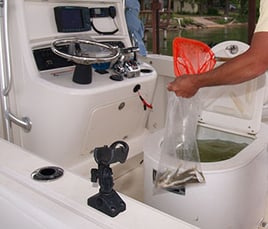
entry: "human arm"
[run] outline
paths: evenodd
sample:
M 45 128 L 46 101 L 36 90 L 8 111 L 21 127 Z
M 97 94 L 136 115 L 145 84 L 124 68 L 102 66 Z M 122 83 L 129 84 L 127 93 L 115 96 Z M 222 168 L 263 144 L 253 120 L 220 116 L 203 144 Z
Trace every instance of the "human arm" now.
M 253 37 L 251 45 L 249 49 L 244 53 L 230 60 L 224 64 L 212 70 L 205 73 L 193 75 L 184 75 L 177 78 L 175 80 L 168 84 L 167 89 L 175 92 L 177 96 L 180 96 L 188 98 L 193 96 L 200 88 L 205 87 L 221 85 L 225 85 L 236 84 L 244 82 L 252 79 L 260 75 L 268 69 L 268 32 L 256 32 Z

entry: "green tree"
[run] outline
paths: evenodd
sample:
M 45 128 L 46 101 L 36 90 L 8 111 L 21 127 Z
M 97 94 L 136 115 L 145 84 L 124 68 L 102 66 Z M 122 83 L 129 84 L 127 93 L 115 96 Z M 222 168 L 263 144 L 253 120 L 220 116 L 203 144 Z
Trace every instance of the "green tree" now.
M 239 12 L 241 16 L 247 14 L 248 14 L 248 0 L 240 0 L 240 11 Z
M 229 8 L 230 4 L 229 0 L 225 0 L 224 14 L 225 16 L 229 16 Z
M 196 0 L 197 1 L 195 1 L 197 5 L 198 3 L 198 11 L 200 15 L 206 14 L 205 13 L 207 9 L 207 4 L 208 4 L 207 0 Z

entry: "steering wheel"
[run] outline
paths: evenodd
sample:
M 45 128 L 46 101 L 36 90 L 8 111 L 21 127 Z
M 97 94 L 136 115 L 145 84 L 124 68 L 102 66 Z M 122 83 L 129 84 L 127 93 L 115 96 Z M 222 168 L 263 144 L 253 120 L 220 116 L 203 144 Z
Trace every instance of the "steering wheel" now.
M 91 64 L 100 63 L 104 63 L 111 62 L 119 58 L 120 54 L 119 49 L 110 45 L 97 42 L 92 40 L 73 38 L 67 39 L 58 39 L 52 42 L 51 47 L 52 52 L 61 57 L 73 62 L 77 64 L 73 76 L 73 82 L 81 84 L 87 84 L 91 83 L 92 77 L 92 68 Z M 59 47 L 68 47 L 67 51 L 63 52 Z
M 72 61 L 78 64 L 89 65 L 95 63 L 99 63 L 110 62 L 114 60 L 119 57 L 120 53 L 118 49 L 112 46 L 107 44 L 103 44 L 95 41 L 75 38 L 71 38 L 69 39 L 59 39 L 52 42 L 51 48 L 53 52 L 57 55 Z M 58 48 L 65 45 L 69 45 L 69 48 L 68 53 L 60 51 Z

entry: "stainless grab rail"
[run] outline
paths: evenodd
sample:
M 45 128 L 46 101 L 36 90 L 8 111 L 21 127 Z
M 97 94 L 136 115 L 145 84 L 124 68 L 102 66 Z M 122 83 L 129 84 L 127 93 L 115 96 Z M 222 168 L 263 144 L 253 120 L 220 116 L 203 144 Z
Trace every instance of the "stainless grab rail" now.
M 17 125 L 21 127 L 27 132 L 29 132 L 31 130 L 32 124 L 31 120 L 27 117 L 23 117 L 20 119 L 15 116 L 11 113 L 7 113 L 7 117 L 10 118 L 8 119 Z
M 3 19 L 4 25 L 4 34 L 5 48 L 6 66 L 6 76 L 7 74 L 6 81 L 6 85 L 4 85 L 3 92 L 4 95 L 8 95 L 9 92 L 11 88 L 11 69 L 10 52 L 10 47 L 8 33 L 8 5 L 7 1 L 5 5 L 5 2 L 3 6 L 4 8 L 4 21 Z
M 13 143 L 13 137 L 12 128 L 11 124 L 12 122 L 21 127 L 28 133 L 31 129 L 32 124 L 29 118 L 25 117 L 20 119 L 11 113 L 9 107 L 9 100 L 8 95 L 10 91 L 12 78 L 11 75 L 11 68 L 9 39 L 8 22 L 8 1 L 0 0 L 0 8 L 1 6 L 0 19 L 1 23 L 0 25 L 1 29 L 0 33 L 1 37 L 0 44 L 0 74 L 1 74 L 0 78 L 1 94 L 0 93 L 1 106 L 3 126 L 4 138 L 9 141 Z

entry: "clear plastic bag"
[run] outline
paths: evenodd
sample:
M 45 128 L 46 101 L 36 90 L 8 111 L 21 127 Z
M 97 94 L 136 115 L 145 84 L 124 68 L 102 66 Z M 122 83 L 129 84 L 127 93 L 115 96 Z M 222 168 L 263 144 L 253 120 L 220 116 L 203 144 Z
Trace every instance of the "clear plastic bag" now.
M 197 97 L 186 99 L 176 96 L 174 92 L 169 92 L 168 97 L 168 102 L 166 122 L 163 141 L 161 145 L 161 152 L 160 159 L 155 181 L 155 187 L 171 191 L 177 190 L 189 183 L 201 183 L 206 182 L 202 172 L 197 143 L 196 136 L 198 113 L 199 111 Z
M 199 107 L 199 100 L 197 95 L 187 99 L 176 96 L 174 92 L 169 92 L 168 97 L 168 103 L 165 128 L 164 137 L 161 147 L 161 152 L 160 159 L 154 187 L 176 192 L 187 184 L 194 183 L 204 183 L 205 179 L 201 169 L 200 157 L 197 144 L 196 136 Z M 180 37 L 176 37 L 173 42 L 173 56 L 174 72 L 177 78 L 185 74 L 195 74 L 205 72 L 213 68 L 216 62 L 214 54 L 208 45 L 202 42 L 196 40 Z

